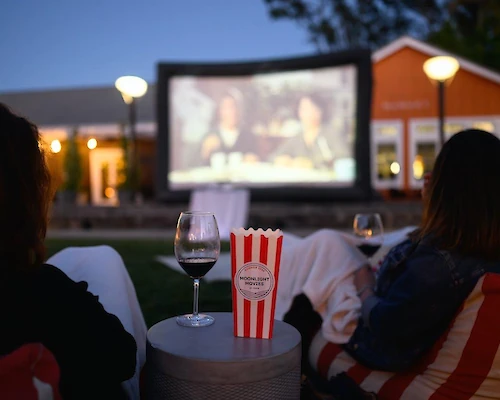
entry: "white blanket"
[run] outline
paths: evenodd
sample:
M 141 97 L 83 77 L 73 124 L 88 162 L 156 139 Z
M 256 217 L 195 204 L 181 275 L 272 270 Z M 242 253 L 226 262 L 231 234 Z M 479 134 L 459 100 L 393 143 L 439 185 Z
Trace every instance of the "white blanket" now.
M 134 377 L 122 384 L 130 399 L 140 399 L 139 382 L 140 372 L 145 362 L 145 349 L 147 328 L 136 295 L 135 289 L 121 257 L 115 250 L 108 246 L 94 246 L 92 247 L 75 247 L 67 248 L 57 253 L 46 262 L 55 266 L 64 272 L 68 277 L 77 282 L 85 280 L 88 284 L 88 291 L 99 297 L 99 301 L 106 311 L 117 316 L 127 331 L 135 338 L 138 350 L 136 357 L 136 372 Z
M 321 230 L 303 239 L 299 239 L 288 236 L 284 240 L 275 317 L 280 320 L 288 310 L 294 297 L 302 292 L 307 295 L 315 310 L 323 317 L 322 332 L 327 340 L 337 343 L 346 343 L 355 328 L 359 314 L 360 301 L 356 294 L 356 290 L 353 283 L 353 273 L 368 261 L 357 248 L 348 244 L 345 240 L 342 233 L 332 230 Z

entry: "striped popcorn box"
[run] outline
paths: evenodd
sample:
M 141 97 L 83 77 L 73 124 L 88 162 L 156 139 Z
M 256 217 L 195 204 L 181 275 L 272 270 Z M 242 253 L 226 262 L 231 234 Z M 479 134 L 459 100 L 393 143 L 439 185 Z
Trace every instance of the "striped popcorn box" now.
M 234 326 L 234 335 L 238 337 L 263 338 L 268 339 L 272 338 L 273 332 L 275 308 L 283 237 L 283 233 L 279 230 L 274 231 L 270 229 L 265 231 L 261 229 L 255 230 L 251 228 L 247 230 L 240 228 L 231 230 L 230 244 L 231 250 L 232 294 Z

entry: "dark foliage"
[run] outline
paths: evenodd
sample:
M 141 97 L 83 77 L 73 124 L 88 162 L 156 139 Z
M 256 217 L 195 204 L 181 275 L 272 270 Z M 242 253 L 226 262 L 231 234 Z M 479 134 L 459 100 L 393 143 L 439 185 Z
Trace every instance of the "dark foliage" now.
M 365 47 L 376 49 L 403 35 L 408 35 L 422 40 L 426 40 L 442 48 L 495 69 L 500 69 L 500 2 L 496 0 L 264 0 L 272 18 L 294 20 L 306 29 L 310 40 L 321 53 L 348 48 Z

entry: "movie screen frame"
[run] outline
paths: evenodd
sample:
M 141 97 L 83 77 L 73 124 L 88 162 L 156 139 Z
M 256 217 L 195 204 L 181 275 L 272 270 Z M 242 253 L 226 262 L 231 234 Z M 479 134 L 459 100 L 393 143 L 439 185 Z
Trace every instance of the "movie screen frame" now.
M 355 176 L 351 186 L 321 186 L 316 183 L 310 186 L 299 186 L 282 184 L 268 187 L 249 187 L 252 201 L 331 201 L 368 200 L 372 198 L 373 192 L 370 176 L 370 126 L 372 91 L 372 72 L 371 51 L 362 49 L 312 56 L 283 59 L 224 63 L 159 63 L 157 67 L 157 154 L 156 194 L 159 200 L 173 202 L 188 202 L 192 189 L 172 189 L 169 180 L 171 135 L 170 128 L 170 89 L 173 79 L 184 76 L 205 77 L 242 77 L 260 74 L 307 70 L 351 65 L 355 67 L 356 86 L 354 158 L 356 162 Z M 215 183 L 208 183 L 202 187 L 215 187 Z

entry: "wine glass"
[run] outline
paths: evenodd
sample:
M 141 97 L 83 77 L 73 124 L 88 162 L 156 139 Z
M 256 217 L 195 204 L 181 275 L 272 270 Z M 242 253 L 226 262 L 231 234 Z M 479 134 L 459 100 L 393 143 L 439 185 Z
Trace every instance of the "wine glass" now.
M 208 326 L 214 323 L 214 319 L 212 316 L 198 313 L 198 303 L 200 279 L 211 269 L 218 259 L 220 251 L 220 238 L 217 223 L 214 214 L 210 212 L 185 211 L 180 214 L 177 224 L 174 246 L 174 250 L 176 258 L 179 264 L 188 275 L 193 279 L 194 287 L 193 313 L 177 317 L 176 320 L 179 325 L 191 327 L 199 327 Z
M 363 214 L 355 214 L 353 225 L 354 234 L 359 237 L 362 237 L 363 239 L 358 246 L 359 250 L 367 257 L 370 263 L 373 256 L 379 249 L 382 245 L 383 241 L 383 226 L 381 218 L 378 213 L 367 213 Z

